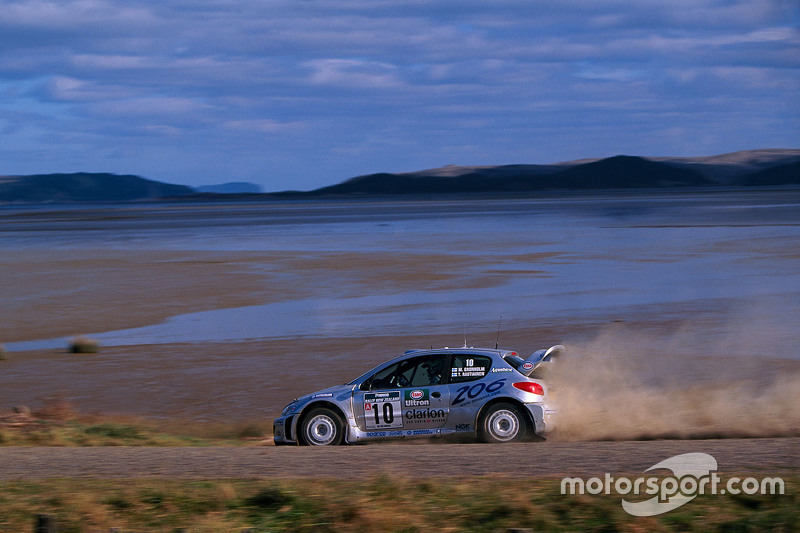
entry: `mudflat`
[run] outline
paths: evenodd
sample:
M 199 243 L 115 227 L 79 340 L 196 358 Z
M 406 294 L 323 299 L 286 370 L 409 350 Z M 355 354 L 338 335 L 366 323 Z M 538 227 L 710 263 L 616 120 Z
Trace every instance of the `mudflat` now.
M 599 207 L 587 201 L 562 209 L 514 203 L 433 206 L 404 204 L 397 215 L 388 205 L 316 206 L 305 216 L 302 207 L 275 212 L 268 207 L 172 209 L 36 212 L 1 217 L 0 251 L 1 341 L 6 344 L 151 326 L 188 313 L 250 307 L 255 323 L 298 322 L 291 334 L 244 334 L 194 342 L 166 337 L 103 346 L 98 354 L 68 354 L 65 347 L 8 351 L 0 364 L 0 410 L 23 404 L 35 407 L 54 397 L 67 400 L 84 413 L 126 414 L 190 422 L 266 420 L 276 416 L 289 399 L 348 380 L 406 349 L 435 346 L 501 346 L 528 352 L 561 342 L 570 350 L 560 377 L 551 377 L 563 424 L 560 438 L 571 440 L 625 438 L 794 435 L 800 430 L 800 360 L 797 319 L 790 306 L 798 290 L 800 234 L 791 216 L 792 204 L 780 203 L 776 217 L 765 216 L 763 207 L 733 225 L 741 197 L 705 210 L 688 203 L 659 210 L 664 200 L 650 200 L 634 209 L 630 198 Z M 310 312 L 324 328 L 301 327 Z M 291 304 L 303 301 L 307 306 L 295 312 Z M 743 401 L 758 413 L 741 409 Z

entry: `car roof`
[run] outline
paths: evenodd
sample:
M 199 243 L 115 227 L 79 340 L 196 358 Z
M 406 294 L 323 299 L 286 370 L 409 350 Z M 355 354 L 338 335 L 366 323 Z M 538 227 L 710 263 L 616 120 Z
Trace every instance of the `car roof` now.
M 412 357 L 428 355 L 455 354 L 483 355 L 491 357 L 497 357 L 504 358 L 509 355 L 519 355 L 515 351 L 500 349 L 477 348 L 471 347 L 464 347 L 456 348 L 445 347 L 441 348 L 419 349 L 408 350 L 403 354 L 385 361 L 369 370 L 348 383 L 348 385 L 359 381 L 377 370 L 399 362 Z
M 397 359 L 407 356 L 416 355 L 449 353 L 468 354 L 494 356 L 498 356 L 502 357 L 509 354 L 516 354 L 516 352 L 510 350 L 467 347 L 454 348 L 446 347 L 435 349 L 421 349 L 409 350 Z

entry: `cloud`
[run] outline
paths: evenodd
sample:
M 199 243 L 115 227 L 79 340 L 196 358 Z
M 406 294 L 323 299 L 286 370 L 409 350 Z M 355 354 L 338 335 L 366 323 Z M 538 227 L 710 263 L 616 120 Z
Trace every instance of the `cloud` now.
M 287 133 L 294 133 L 301 132 L 307 129 L 307 124 L 302 122 L 293 122 L 283 123 L 269 119 L 255 119 L 253 120 L 232 120 L 224 122 L 223 127 L 232 130 L 247 132 L 254 132 L 270 134 Z
M 399 79 L 397 69 L 394 65 L 382 62 L 368 61 L 349 59 L 318 59 L 302 63 L 312 71 L 309 79 L 311 83 L 319 85 L 332 85 L 357 88 L 388 88 L 402 86 L 403 82 Z
M 150 10 L 141 8 L 130 7 L 122 3 L 97 0 L 52 1 L 40 0 L 21 0 L 17 1 L 4 2 L 0 14 L 0 27 L 16 27 L 23 26 L 35 31 L 40 28 L 53 29 L 75 29 L 88 27 L 99 23 L 104 24 L 124 23 L 128 26 L 153 23 L 154 19 Z
M 154 64 L 153 58 L 146 56 L 120 55 L 85 54 L 78 54 L 71 56 L 71 63 L 78 68 L 96 70 L 142 69 L 153 68 Z
M 125 157 L 112 161 L 122 173 L 152 157 L 153 139 L 171 135 L 170 158 L 187 161 L 198 149 L 252 176 L 275 164 L 273 176 L 307 180 L 309 187 L 369 172 L 428 168 L 442 163 L 479 164 L 550 161 L 580 156 L 644 153 L 658 146 L 657 140 L 644 141 L 642 131 L 694 131 L 711 141 L 702 148 L 721 152 L 768 143 L 785 146 L 796 143 L 800 113 L 796 101 L 800 64 L 800 10 L 795 0 L 655 0 L 643 4 L 616 0 L 567 0 L 557 3 L 465 0 L 456 4 L 423 0 L 233 0 L 64 0 L 0 0 L 0 128 L 8 132 L 3 143 L 25 146 L 65 130 L 89 133 L 78 142 L 49 152 L 54 161 L 81 161 L 107 147 L 119 146 Z M 39 163 L 36 157 L 4 156 L 0 147 L 0 164 L 11 160 L 16 167 L 0 173 L 24 172 Z M 767 120 L 775 130 L 762 140 L 746 130 Z M 688 135 L 676 155 L 697 155 L 698 143 Z M 153 175 L 158 179 L 193 179 L 196 168 L 179 176 Z M 23 128 L 12 124 L 21 114 L 31 119 Z M 286 187 L 261 183 L 267 190 Z M 761 107 L 761 114 L 741 111 Z
M 150 119 L 156 117 L 160 120 L 166 121 L 178 119 L 189 122 L 203 122 L 205 118 L 215 107 L 200 100 L 183 97 L 167 97 L 149 96 L 110 101 L 96 102 L 89 109 L 96 115 L 137 120 L 144 118 Z

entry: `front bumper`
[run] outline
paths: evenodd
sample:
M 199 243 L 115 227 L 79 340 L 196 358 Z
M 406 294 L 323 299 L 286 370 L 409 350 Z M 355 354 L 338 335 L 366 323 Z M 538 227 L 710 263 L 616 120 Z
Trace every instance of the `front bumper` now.
M 292 426 L 294 415 L 284 416 L 274 419 L 273 424 L 273 440 L 276 445 L 284 445 L 297 444 L 296 435 L 293 434 L 293 428 Z

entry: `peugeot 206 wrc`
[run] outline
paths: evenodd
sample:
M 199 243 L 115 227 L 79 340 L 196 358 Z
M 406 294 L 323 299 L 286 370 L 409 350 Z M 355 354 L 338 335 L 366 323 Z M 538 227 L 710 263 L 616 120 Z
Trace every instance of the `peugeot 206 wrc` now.
M 526 359 L 512 351 L 473 348 L 414 350 L 381 365 L 346 384 L 329 388 L 295 399 L 284 408 L 280 417 L 273 421 L 274 444 L 331 445 L 377 439 L 423 437 L 463 434 L 488 442 L 506 442 L 519 441 L 535 435 L 542 436 L 552 429 L 554 410 L 548 403 L 548 386 L 540 379 L 543 369 L 565 349 L 557 345 L 545 350 L 539 350 Z

